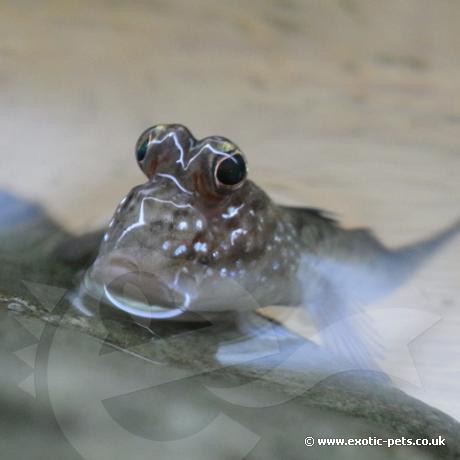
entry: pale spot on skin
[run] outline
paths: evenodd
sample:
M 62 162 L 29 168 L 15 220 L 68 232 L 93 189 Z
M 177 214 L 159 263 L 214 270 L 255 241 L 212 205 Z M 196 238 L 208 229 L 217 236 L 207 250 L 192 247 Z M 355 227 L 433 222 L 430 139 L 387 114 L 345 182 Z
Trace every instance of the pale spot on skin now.
M 194 250 L 197 252 L 206 253 L 208 248 L 207 249 L 207 244 L 202 242 L 196 242 L 194 245 Z
M 180 221 L 177 226 L 178 230 L 180 230 L 184 231 L 188 229 L 188 223 L 185 221 Z
M 238 207 L 231 206 L 227 208 L 227 212 L 222 214 L 222 217 L 225 219 L 229 219 L 237 215 L 239 211 L 243 208 L 244 204 L 243 204 Z
M 176 256 L 178 256 L 185 253 L 187 248 L 186 247 L 187 246 L 183 245 L 184 244 L 180 245 L 175 249 L 174 254 Z
M 233 245 L 238 237 L 243 235 L 247 233 L 247 231 L 243 229 L 240 228 L 233 231 L 232 232 L 230 238 L 231 244 Z

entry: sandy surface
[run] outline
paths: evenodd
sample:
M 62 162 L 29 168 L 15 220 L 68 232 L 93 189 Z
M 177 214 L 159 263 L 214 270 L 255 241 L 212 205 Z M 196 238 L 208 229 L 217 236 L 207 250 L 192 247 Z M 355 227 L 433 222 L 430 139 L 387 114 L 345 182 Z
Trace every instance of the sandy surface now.
M 252 177 L 281 202 L 323 207 L 336 212 L 347 225 L 370 225 L 386 243 L 397 244 L 423 237 L 460 216 L 460 97 L 460 4 L 454 0 L 426 1 L 415 0 L 376 2 L 352 0 L 330 1 L 270 0 L 216 2 L 210 0 L 186 1 L 5 1 L 0 1 L 0 186 L 45 204 L 55 218 L 76 232 L 106 224 L 117 202 L 132 186 L 144 180 L 133 159 L 133 145 L 143 128 L 159 122 L 180 122 L 189 126 L 196 135 L 223 134 L 238 143 L 248 156 Z M 417 366 L 420 386 L 399 382 L 409 392 L 460 418 L 460 265 L 458 258 L 460 243 L 458 239 L 426 266 L 410 284 L 389 299 L 392 306 L 417 308 L 440 316 L 437 324 L 412 342 L 410 348 Z M 285 319 L 296 329 L 310 330 L 289 314 Z

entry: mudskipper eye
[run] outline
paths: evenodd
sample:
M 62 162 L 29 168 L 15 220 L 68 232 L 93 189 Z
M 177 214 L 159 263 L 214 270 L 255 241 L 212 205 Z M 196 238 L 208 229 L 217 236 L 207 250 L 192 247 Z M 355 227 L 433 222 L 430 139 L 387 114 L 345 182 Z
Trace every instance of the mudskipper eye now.
M 135 146 L 135 155 L 138 165 L 144 174 L 151 180 L 159 169 L 171 172 L 180 164 L 184 161 L 184 157 L 188 156 L 188 151 L 192 148 L 196 141 L 190 132 L 185 126 L 177 124 L 161 124 L 150 127 L 141 134 Z
M 136 158 L 139 163 L 141 163 L 144 159 L 147 153 L 149 141 L 149 139 L 147 138 L 139 144 L 136 149 Z
M 221 159 L 216 163 L 215 170 L 215 177 L 217 185 L 226 188 L 236 188 L 243 182 L 247 174 L 247 169 L 245 160 L 241 154 L 235 154 L 235 155 Z

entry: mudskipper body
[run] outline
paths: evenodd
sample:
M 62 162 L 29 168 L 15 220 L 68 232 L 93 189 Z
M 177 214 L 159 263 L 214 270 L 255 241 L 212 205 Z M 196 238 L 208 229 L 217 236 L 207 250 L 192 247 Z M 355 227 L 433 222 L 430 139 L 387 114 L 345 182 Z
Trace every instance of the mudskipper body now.
M 330 325 L 361 311 L 368 304 L 401 284 L 434 252 L 460 231 L 459 222 L 422 242 L 402 248 L 388 249 L 367 229 L 346 230 L 325 212 L 312 208 L 293 208 L 275 204 L 264 191 L 248 178 L 247 160 L 239 147 L 225 137 L 213 136 L 198 140 L 183 125 L 157 125 L 143 132 L 136 145 L 136 161 L 148 179 L 146 183 L 133 188 L 119 205 L 103 237 L 98 255 L 81 284 L 79 297 L 85 302 L 89 299 L 100 299 L 135 316 L 160 319 L 191 320 L 197 312 L 216 315 L 229 311 L 244 312 L 268 305 L 297 305 L 307 307 L 318 330 L 334 330 L 325 334 L 325 341 L 339 349 L 364 349 L 364 340 L 350 327 L 330 329 Z

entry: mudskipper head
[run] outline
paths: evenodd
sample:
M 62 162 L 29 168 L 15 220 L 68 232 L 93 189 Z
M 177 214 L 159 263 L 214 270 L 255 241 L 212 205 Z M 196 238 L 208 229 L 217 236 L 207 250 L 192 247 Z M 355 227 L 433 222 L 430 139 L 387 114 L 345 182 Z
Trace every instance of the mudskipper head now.
M 243 153 L 234 143 L 223 137 L 213 136 L 198 140 L 182 125 L 155 125 L 142 133 L 135 147 L 136 161 L 148 179 L 146 183 L 133 188 L 118 206 L 103 240 L 98 257 L 85 276 L 81 291 L 94 298 L 101 297 L 118 308 L 139 316 L 161 318 L 182 317 L 192 311 L 221 311 L 258 308 L 260 304 L 277 303 L 281 284 L 285 287 L 296 271 L 299 249 L 296 245 L 293 227 L 284 221 L 278 208 L 261 189 L 248 179 L 247 161 Z

